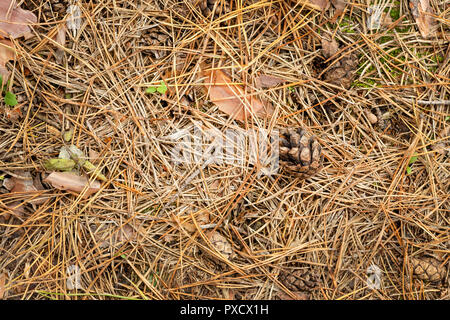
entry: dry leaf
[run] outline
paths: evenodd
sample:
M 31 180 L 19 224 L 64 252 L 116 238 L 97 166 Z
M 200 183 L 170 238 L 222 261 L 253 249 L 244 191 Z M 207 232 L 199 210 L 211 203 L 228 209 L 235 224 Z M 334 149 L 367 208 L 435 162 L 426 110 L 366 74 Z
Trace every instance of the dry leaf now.
M 214 248 L 226 258 L 228 259 L 233 253 L 232 247 L 231 245 L 226 238 L 219 233 L 218 232 L 214 232 L 211 237 L 210 241 Z
M 94 181 L 90 182 L 85 176 L 80 176 L 74 173 L 68 172 L 53 172 L 43 181 L 49 183 L 54 187 L 61 190 L 65 190 L 72 191 L 77 193 L 81 193 L 86 187 L 87 189 L 85 193 L 84 198 L 86 198 L 95 193 L 100 189 L 100 184 L 98 181 Z
M 8 276 L 4 273 L 0 273 L 0 299 L 1 301 L 4 297 L 5 293 L 6 290 L 5 289 L 6 278 Z
M 5 220 L 8 220 L 9 219 L 11 215 L 10 212 L 15 216 L 21 218 L 25 216 L 25 211 L 23 206 L 21 203 L 21 202 L 16 201 L 6 205 L 6 207 L 9 209 L 3 213 L 3 216 Z
M 28 194 L 33 198 L 27 202 L 35 204 L 42 204 L 46 200 L 41 197 L 36 196 L 39 190 L 44 190 L 44 188 L 37 188 L 33 179 L 29 172 L 21 172 L 21 176 L 23 176 L 23 178 L 16 177 L 12 177 L 8 183 L 11 188 L 10 193 L 19 193 L 27 195 Z
M 64 47 L 65 46 L 66 38 L 67 27 L 64 25 L 59 28 L 57 33 L 56 34 L 54 39 L 56 42 L 57 43 Z M 55 56 L 57 63 L 61 63 L 64 55 L 64 50 L 58 47 L 56 51 Z
M 3 181 L 3 187 L 7 188 L 6 189 L 10 191 L 14 186 L 15 184 L 14 180 L 11 178 L 5 178 Z
M 12 122 L 16 122 L 22 117 L 21 106 L 22 105 L 17 105 L 17 106 L 13 108 L 5 107 L 5 113 L 8 120 Z M 8 76 L 10 75 L 6 75 L 4 76 Z M 4 77 L 3 79 L 5 79 Z
M 335 39 L 333 38 L 331 41 L 325 38 L 322 38 L 322 48 L 323 54 L 325 58 L 329 58 L 336 54 L 338 52 L 339 48 L 339 46 Z
M 427 38 L 433 35 L 435 31 L 435 22 L 433 16 L 432 18 L 433 11 L 429 3 L 429 0 L 410 0 L 410 8 L 413 16 L 418 26 L 418 28 L 423 38 Z
M 275 76 L 266 75 L 264 74 L 260 74 L 256 79 L 256 88 L 269 88 L 274 87 L 281 84 L 286 82 L 287 81 L 283 79 Z
M 99 247 L 102 248 L 112 247 L 120 245 L 124 242 L 128 241 L 132 241 L 136 239 L 136 234 L 131 226 L 127 225 L 124 225 L 118 230 L 115 228 L 107 230 L 105 233 L 113 233 L 107 235 L 103 234 L 100 238 L 101 243 L 100 241 Z
M 251 119 L 252 115 L 267 116 L 273 114 L 273 108 L 270 106 L 266 106 L 258 99 L 246 92 L 242 86 L 233 84 L 230 78 L 225 73 L 220 70 L 205 71 L 207 85 L 206 85 L 211 101 L 218 106 L 221 111 L 228 114 L 235 120 L 244 121 L 247 119 Z
M 27 38 L 33 35 L 29 26 L 29 25 L 37 22 L 37 17 L 30 11 L 17 7 L 16 0 L 0 0 L 0 35 L 4 37 L 11 38 L 15 39 L 23 36 Z
M 331 0 L 331 2 L 335 8 L 335 13 L 332 19 L 332 22 L 335 22 L 338 16 L 339 16 L 344 12 L 346 5 L 346 1 L 344 0 Z
M 6 67 L 6 63 L 10 60 L 13 60 L 15 56 L 14 46 L 12 42 L 8 40 L 0 40 L 0 75 L 1 75 L 4 82 L 5 83 L 9 76 L 9 72 Z
M 336 13 L 340 14 L 341 13 L 344 11 L 346 5 L 346 1 L 344 0 L 331 0 L 332 5 L 335 7 L 336 11 Z

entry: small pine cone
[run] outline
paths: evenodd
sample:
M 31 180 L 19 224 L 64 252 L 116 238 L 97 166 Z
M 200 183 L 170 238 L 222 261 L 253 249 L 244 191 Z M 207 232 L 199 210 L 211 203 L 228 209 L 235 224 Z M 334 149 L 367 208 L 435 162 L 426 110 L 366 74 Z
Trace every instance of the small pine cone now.
M 412 266 L 414 274 L 420 279 L 426 281 L 435 282 L 439 282 L 444 278 L 446 271 L 444 267 L 440 261 L 434 258 L 430 257 L 422 257 L 420 258 L 410 258 L 410 262 Z
M 141 37 L 140 44 L 146 47 L 156 47 L 158 48 L 144 49 L 142 54 L 147 54 L 151 55 L 156 59 L 161 59 L 166 57 L 169 53 L 172 47 L 172 40 L 169 35 L 164 33 L 156 28 L 152 28 L 144 31 Z
M 322 168 L 323 156 L 321 153 L 321 146 L 315 137 L 309 137 L 304 129 L 298 128 L 297 129 L 289 128 L 281 131 L 280 140 L 280 166 L 286 171 L 296 175 L 300 178 L 305 179 L 317 173 Z
M 309 270 L 303 269 L 298 270 L 290 271 L 284 271 L 280 274 L 279 279 L 282 284 L 288 289 L 293 292 L 309 292 L 318 287 L 319 279 L 317 275 L 313 273 Z
M 345 89 L 349 89 L 354 80 L 356 76 L 356 71 L 358 67 L 358 58 L 356 54 L 350 54 L 345 56 L 337 62 L 326 72 L 324 76 L 324 80 L 329 83 L 339 86 L 343 86 Z

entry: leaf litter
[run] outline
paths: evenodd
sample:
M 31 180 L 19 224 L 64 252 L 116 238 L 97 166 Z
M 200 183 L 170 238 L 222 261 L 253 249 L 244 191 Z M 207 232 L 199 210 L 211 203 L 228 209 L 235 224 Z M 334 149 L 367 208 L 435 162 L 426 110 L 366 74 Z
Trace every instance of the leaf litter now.
M 244 122 L 251 119 L 254 116 L 267 117 L 273 114 L 273 107 L 269 104 L 265 104 L 253 95 L 242 85 L 233 84 L 231 78 L 222 71 L 218 69 L 216 69 L 204 72 L 206 85 L 210 100 L 218 106 L 219 110 L 227 114 L 236 120 Z

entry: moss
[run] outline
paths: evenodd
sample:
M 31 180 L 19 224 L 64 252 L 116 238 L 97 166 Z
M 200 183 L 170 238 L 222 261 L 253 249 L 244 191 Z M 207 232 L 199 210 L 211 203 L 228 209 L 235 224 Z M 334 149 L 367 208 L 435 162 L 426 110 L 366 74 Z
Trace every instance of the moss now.
M 390 41 L 394 39 L 394 37 L 392 36 L 381 36 L 380 38 L 376 40 L 377 43 L 382 44 L 383 44 Z
M 435 55 L 434 54 L 431 58 L 431 60 L 435 62 L 436 63 L 442 63 L 444 60 L 444 56 L 439 54 Z
M 375 86 L 376 86 L 376 82 L 374 80 L 370 79 L 365 79 L 364 82 L 362 82 L 357 80 L 352 83 L 352 87 L 372 88 Z

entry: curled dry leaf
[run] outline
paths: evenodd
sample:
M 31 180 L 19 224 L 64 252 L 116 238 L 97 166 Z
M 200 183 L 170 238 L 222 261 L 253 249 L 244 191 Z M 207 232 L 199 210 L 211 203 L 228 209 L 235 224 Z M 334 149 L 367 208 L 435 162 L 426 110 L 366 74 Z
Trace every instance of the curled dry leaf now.
M 10 178 L 8 182 L 8 187 L 12 187 L 10 190 L 11 193 L 18 193 L 26 195 L 30 195 L 32 199 L 27 202 L 35 204 L 42 204 L 46 200 L 41 197 L 37 196 L 39 191 L 43 189 L 41 185 L 36 186 L 35 182 L 29 172 L 24 172 L 20 174 L 24 177 L 23 178 L 15 177 Z
M 6 206 L 8 210 L 5 212 L 4 212 L 3 216 L 7 221 L 10 217 L 12 212 L 12 214 L 16 217 L 20 217 L 21 218 L 25 216 L 25 212 L 24 207 L 22 203 L 18 201 L 16 201 L 11 203 L 6 205 Z
M 50 184 L 54 187 L 58 189 L 63 190 L 72 191 L 76 193 L 81 193 L 85 188 L 86 190 L 84 197 L 86 198 L 95 193 L 100 189 L 100 184 L 98 181 L 94 181 L 90 182 L 85 176 L 80 176 L 74 173 L 68 172 L 53 172 L 43 181 Z
M 29 26 L 37 22 L 37 16 L 30 11 L 18 7 L 15 0 L 0 0 L 0 35 L 4 37 L 11 38 L 15 39 L 23 36 L 26 38 L 32 36 L 32 32 Z
M 214 248 L 220 253 L 227 259 L 231 257 L 233 253 L 232 247 L 231 245 L 226 238 L 219 233 L 218 232 L 214 232 L 211 237 L 210 241 Z
M 336 8 L 335 13 L 332 19 L 333 22 L 335 22 L 337 18 L 338 17 L 344 12 L 346 5 L 346 1 L 344 0 L 331 0 L 332 5 Z
M 66 39 L 66 35 L 67 29 L 66 25 L 63 25 L 59 27 L 58 31 L 55 36 L 54 39 L 56 42 L 57 43 L 64 47 L 65 45 Z M 61 63 L 64 55 L 64 51 L 62 48 L 58 47 L 55 54 L 56 61 L 59 63 Z
M 324 38 L 322 38 L 322 51 L 325 58 L 329 58 L 336 54 L 338 52 L 339 48 L 339 46 L 337 42 L 334 38 L 331 40 Z
M 256 79 L 256 88 L 269 88 L 274 87 L 281 84 L 286 82 L 287 81 L 283 79 L 275 76 L 266 75 L 264 74 L 260 74 Z
M 235 120 L 244 121 L 252 118 L 252 115 L 261 116 L 268 116 L 273 114 L 273 107 L 269 105 L 265 105 L 258 99 L 245 90 L 243 86 L 232 84 L 230 77 L 220 70 L 214 70 L 210 71 L 207 71 L 203 74 L 207 77 L 206 81 L 206 85 L 211 101 L 218 106 L 220 110 L 229 115 Z
M 100 241 L 99 247 L 101 248 L 114 247 L 122 244 L 127 241 L 132 241 L 136 239 L 136 234 L 131 226 L 125 225 L 120 228 L 120 230 L 116 230 L 116 228 L 109 229 L 100 235 L 97 240 Z
M 418 28 L 423 38 L 427 38 L 433 35 L 435 31 L 435 21 L 432 15 L 433 11 L 429 3 L 429 0 L 410 0 L 410 8 L 413 16 L 418 26 Z
M 6 63 L 11 60 L 15 59 L 15 55 L 14 46 L 12 42 L 8 40 L 0 40 L 0 76 L 1 74 L 3 80 L 5 81 L 7 80 L 9 76 L 9 72 L 6 67 Z

